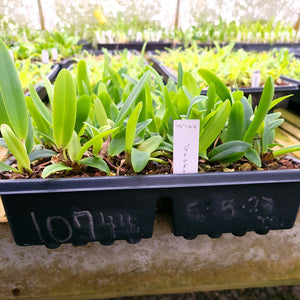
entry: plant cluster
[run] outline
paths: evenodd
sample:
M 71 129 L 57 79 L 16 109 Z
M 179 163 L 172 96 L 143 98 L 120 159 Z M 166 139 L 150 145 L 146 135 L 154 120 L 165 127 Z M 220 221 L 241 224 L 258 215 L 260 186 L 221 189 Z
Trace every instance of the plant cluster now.
M 10 49 L 12 52 L 15 60 L 22 60 L 27 59 L 42 60 L 42 51 L 44 50 L 48 51 L 50 59 L 52 54 L 51 50 L 54 48 L 57 49 L 58 55 L 58 60 L 68 57 L 70 57 L 80 53 L 82 46 L 78 45 L 79 37 L 68 33 L 69 32 L 62 32 L 55 31 L 51 32 L 39 30 L 25 29 L 19 29 L 15 36 L 8 35 L 6 39 L 5 39 L 10 46 Z
M 34 62 L 30 59 L 25 59 L 23 60 L 17 60 L 15 63 L 16 68 L 20 78 L 21 84 L 23 91 L 27 91 L 30 83 L 34 85 L 42 81 L 42 75 L 40 74 L 48 74 L 51 70 L 51 64 L 44 64 L 38 61 L 34 61 Z
M 145 62 L 144 59 L 144 51 L 146 43 L 141 53 L 133 52 L 126 49 L 119 51 L 115 51 L 113 54 L 109 52 L 104 48 L 102 49 L 103 55 L 95 55 L 84 52 L 76 61 L 83 59 L 85 60 L 89 76 L 89 79 L 92 85 L 98 83 L 99 79 L 106 80 L 101 77 L 104 73 L 105 66 L 109 65 L 113 71 L 118 72 L 122 76 L 125 81 L 132 80 L 131 77 L 137 79 L 139 75 L 144 69 Z M 75 64 L 72 69 L 72 75 L 75 76 L 77 72 L 77 65 Z
M 166 85 L 151 66 L 146 66 L 137 79 L 132 78 L 125 82 L 123 74 L 112 69 L 106 60 L 102 78 L 95 84 L 91 84 L 85 61 L 79 60 L 75 79 L 67 69 L 61 70 L 53 86 L 45 77 L 44 82 L 47 89 L 50 102 L 49 106 L 44 105 L 31 84 L 29 97 L 24 96 L 15 67 L 4 43 L 0 41 L 0 119 L 2 136 L 1 145 L 8 149 L 8 155 L 13 155 L 17 163 L 10 165 L 1 160 L 0 168 L 3 172 L 22 173 L 29 176 L 42 170 L 42 177 L 46 177 L 58 172 L 68 174 L 72 174 L 91 168 L 101 174 L 118 174 L 118 170 L 123 167 L 135 173 L 140 173 L 145 169 L 150 161 L 160 165 L 167 164 L 172 157 L 173 147 L 173 120 L 184 119 L 200 119 L 199 156 L 209 162 L 218 161 L 224 163 L 232 162 L 245 157 L 254 165 L 261 166 L 261 157 L 266 154 L 273 157 L 294 151 L 300 150 L 300 145 L 273 150 L 275 130 L 283 121 L 278 113 L 267 114 L 270 109 L 285 98 L 273 100 L 274 86 L 271 76 L 267 79 L 259 105 L 253 111 L 250 98 L 246 99 L 241 91 L 231 92 L 215 74 L 205 69 L 198 69 L 199 73 L 209 85 L 207 96 L 200 96 L 200 89 L 190 72 L 183 72 L 181 65 L 178 74 L 178 85 L 171 81 Z M 44 159 L 42 164 L 37 163 Z
M 234 42 L 221 48 L 217 43 L 215 48 L 208 49 L 198 48 L 196 44 L 184 50 L 180 49 L 169 49 L 165 52 L 159 52 L 155 57 L 172 70 L 176 75 L 178 64 L 180 61 L 184 69 L 192 73 L 200 85 L 206 81 L 196 72 L 201 67 L 210 70 L 218 75 L 225 84 L 230 87 L 251 87 L 252 75 L 254 71 L 259 70 L 261 74 L 260 79 L 260 86 L 263 86 L 269 76 L 272 76 L 275 82 L 278 83 L 280 76 L 284 74 L 294 78 L 298 78 L 300 65 L 299 61 L 287 49 L 283 48 L 279 50 L 275 49 L 269 51 L 261 52 L 252 51 L 248 52 L 242 49 L 234 51 Z

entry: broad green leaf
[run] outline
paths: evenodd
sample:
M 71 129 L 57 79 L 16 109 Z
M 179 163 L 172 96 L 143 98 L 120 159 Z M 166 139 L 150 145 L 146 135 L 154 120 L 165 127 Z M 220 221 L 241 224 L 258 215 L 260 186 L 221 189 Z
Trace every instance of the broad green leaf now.
M 75 161 L 78 154 L 81 148 L 80 140 L 76 132 L 77 131 L 74 131 L 71 139 L 67 147 L 69 158 L 70 156 L 71 161 Z
M 108 152 L 108 153 L 110 156 L 114 156 L 119 154 L 123 151 L 125 150 L 125 134 L 126 128 L 124 128 L 116 134 L 111 141 L 109 145 Z M 137 136 L 153 121 L 150 119 L 143 122 L 137 124 L 136 131 L 136 136 Z
M 251 162 L 256 165 L 256 166 L 261 167 L 261 161 L 260 157 L 258 153 L 255 149 L 249 149 L 245 154 L 244 156 Z
M 210 118 L 205 127 L 201 132 L 199 142 L 199 155 L 205 157 L 206 157 L 207 152 L 207 148 L 212 144 L 221 132 L 225 125 L 230 113 L 231 105 L 229 100 L 225 100 L 227 101 L 223 102 L 214 115 Z
M 35 124 L 36 129 L 40 132 L 50 136 L 52 135 L 51 130 L 50 123 L 44 118 L 43 114 L 41 114 L 38 108 L 34 103 L 32 97 L 26 96 L 26 104 L 29 112 Z
M 264 120 L 266 116 L 273 98 L 274 92 L 274 83 L 272 78 L 268 77 L 265 84 L 259 104 L 255 113 L 254 118 L 247 130 L 244 136 L 244 141 L 247 142 L 252 143 L 255 136 L 261 124 Z
M 31 120 L 29 113 L 28 116 L 28 133 L 25 142 L 25 146 L 27 154 L 31 153 L 32 150 L 34 146 L 34 142 L 35 134 L 33 126 Z
M 51 150 L 47 149 L 39 149 L 35 150 L 29 154 L 29 160 L 32 162 L 39 159 L 43 158 L 47 158 L 51 157 L 55 155 L 57 155 L 57 153 Z
M 91 85 L 90 84 L 89 77 L 87 71 L 86 63 L 84 60 L 80 60 L 78 63 L 77 70 L 77 84 L 79 96 L 84 95 L 85 95 L 87 91 L 90 96 L 92 93 Z
M 228 99 L 231 102 L 233 102 L 233 97 L 232 99 L 231 93 L 227 87 L 223 82 L 223 81 L 218 78 L 214 73 L 208 70 L 204 69 L 200 69 L 199 68 L 198 73 L 206 82 L 209 86 L 212 82 L 215 86 L 215 89 L 216 93 L 220 98 L 223 102 L 224 101 Z
M 241 100 L 242 105 L 243 103 L 244 117 L 244 124 L 243 129 L 244 127 L 244 131 L 243 135 L 246 132 L 251 123 L 251 118 L 253 115 L 253 111 L 252 107 L 249 103 L 247 99 L 244 96 Z
M 162 141 L 162 137 L 160 136 L 152 136 L 146 140 L 137 147 L 138 150 L 147 152 L 151 154 L 154 151 L 158 148 Z
M 146 117 L 148 118 L 146 119 L 150 119 L 154 120 L 155 118 L 153 107 L 153 103 L 152 100 L 150 87 L 148 83 L 146 83 L 145 86 L 145 104 L 147 113 Z M 157 130 L 155 122 L 151 122 L 149 125 L 149 130 L 153 132 L 157 132 Z
M 214 107 L 216 99 L 216 92 L 214 83 L 211 83 L 208 88 L 207 93 L 207 97 L 206 112 L 204 116 L 204 117 L 209 114 L 210 114 Z
M 194 97 L 200 95 L 200 90 L 194 78 L 190 72 L 184 72 L 182 80 L 182 85 L 185 86 Z
M 210 161 L 221 161 L 232 162 L 237 160 L 243 157 L 245 153 L 246 152 L 251 148 L 251 144 L 242 141 L 236 140 L 234 141 L 230 141 L 220 145 L 215 148 L 211 151 L 209 152 L 208 156 Z
M 0 171 L 6 171 L 10 172 L 19 173 L 19 171 L 15 168 L 5 163 L 0 161 Z
M 244 95 L 243 91 L 238 91 L 240 90 L 232 92 L 232 96 L 235 102 L 236 101 L 240 101 Z
M 132 148 L 131 155 L 131 161 L 133 169 L 137 173 L 142 171 L 144 169 L 148 162 L 150 157 L 150 153 L 145 151 L 141 151 L 135 148 Z
M 16 159 L 18 164 L 18 168 L 20 172 L 23 172 L 23 169 L 29 172 L 30 173 L 32 172 L 28 155 L 25 146 L 12 130 L 7 124 L 2 124 L 1 127 L 1 132 L 8 148 L 12 154 L 13 154 Z
M 190 102 L 186 94 L 183 89 L 182 87 L 177 93 L 174 102 L 178 110 L 179 115 L 186 115 L 189 107 L 190 106 Z
M 177 87 L 178 91 L 182 86 L 183 82 L 183 74 L 184 74 L 181 62 L 179 62 L 178 65 L 178 80 Z
M 45 178 L 52 174 L 57 173 L 55 172 L 66 171 L 71 171 L 72 169 L 73 168 L 69 167 L 62 163 L 56 163 L 58 164 L 53 164 L 46 167 L 45 168 L 42 173 L 42 178 Z
M 94 101 L 94 110 L 96 118 L 100 127 L 107 125 L 107 117 L 104 106 L 103 105 L 99 98 L 96 98 Z
M 36 107 L 36 109 L 43 119 L 44 119 L 50 124 L 48 125 L 52 124 L 52 116 L 51 112 L 47 107 L 42 101 L 39 96 L 34 87 L 31 83 L 29 86 L 29 88 L 30 96 L 32 100 L 32 101 Z
M 1 117 L 0 122 L 2 125 L 5 121 L 10 126 L 15 133 L 18 138 L 25 140 L 27 136 L 28 130 L 28 122 L 27 117 L 25 100 L 20 80 L 16 69 L 11 57 L 5 44 L 0 39 L 0 95 L 1 93 L 0 102 L 0 107 L 1 111 L 0 116 Z
M 243 139 L 243 135 L 244 129 L 243 130 L 244 124 L 244 112 L 243 105 L 240 101 L 232 103 L 232 106 L 229 117 L 227 128 L 223 135 L 222 136 L 223 141 L 226 142 L 237 140 L 241 140 Z
M 75 130 L 78 134 L 84 125 L 84 122 L 86 122 L 90 113 L 91 101 L 90 97 L 86 95 L 83 95 L 79 97 L 77 101 L 76 115 Z
M 108 166 L 104 160 L 102 158 L 98 157 L 89 157 L 87 158 L 82 159 L 77 163 L 81 164 L 98 169 L 110 175 L 110 170 Z
M 136 128 L 140 112 L 141 112 L 143 104 L 142 101 L 141 103 L 140 101 L 131 114 L 129 118 L 126 126 L 125 143 L 125 151 L 126 155 L 130 155 L 131 151 L 136 135 Z
M 109 145 L 108 150 L 108 154 L 111 156 L 115 156 L 119 154 L 123 151 L 125 150 L 125 128 L 119 132 L 115 135 L 114 136 Z
M 168 111 L 168 114 L 172 116 L 173 119 L 179 119 L 179 116 L 176 111 L 174 107 L 174 102 L 173 104 L 170 98 L 169 93 L 169 92 L 166 86 L 165 86 L 163 90 L 163 93 L 165 101 L 166 111 Z
M 115 127 L 119 127 L 123 122 L 127 115 L 130 109 L 131 109 L 135 102 L 137 98 L 143 89 L 147 81 L 150 76 L 150 72 L 148 70 L 141 78 L 137 84 L 135 86 L 130 94 L 127 98 L 118 115 L 115 121 Z
M 54 88 L 53 111 L 53 134 L 55 142 L 58 148 L 64 149 L 70 141 L 75 127 L 77 106 L 76 93 L 74 82 L 71 73 L 67 69 L 63 69 L 59 73 L 55 82 Z

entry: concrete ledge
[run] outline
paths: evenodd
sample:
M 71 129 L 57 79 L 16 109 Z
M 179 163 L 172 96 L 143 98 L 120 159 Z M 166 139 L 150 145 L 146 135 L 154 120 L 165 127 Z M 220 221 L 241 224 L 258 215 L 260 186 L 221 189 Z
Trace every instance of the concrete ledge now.
M 224 234 L 220 239 L 212 239 L 207 236 L 200 236 L 194 240 L 190 241 L 172 235 L 170 227 L 165 218 L 158 217 L 155 226 L 153 238 L 144 240 L 137 244 L 133 245 L 120 241 L 111 246 L 106 247 L 96 243 L 91 243 L 86 246 L 76 248 L 71 245 L 62 245 L 59 249 L 49 250 L 43 246 L 23 247 L 16 246 L 7 223 L 0 223 L 0 299 L 96 299 L 123 296 L 185 292 L 266 286 L 300 284 L 300 213 L 294 226 L 291 230 L 273 231 L 264 236 L 260 236 L 254 233 L 248 233 L 243 237 L 236 237 L 230 234 Z

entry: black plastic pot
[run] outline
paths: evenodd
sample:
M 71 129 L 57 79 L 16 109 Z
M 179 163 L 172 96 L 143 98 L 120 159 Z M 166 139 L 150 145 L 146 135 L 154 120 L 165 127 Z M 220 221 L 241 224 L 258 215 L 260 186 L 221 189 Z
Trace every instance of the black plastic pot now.
M 139 186 L 144 182 L 137 178 L 120 178 L 107 177 L 103 178 L 88 178 L 29 180 L 0 180 L 0 192 L 5 210 L 16 244 L 21 246 L 32 245 L 45 245 L 49 248 L 55 248 L 64 243 L 71 243 L 76 246 L 81 245 L 94 241 L 98 241 L 104 245 L 110 245 L 116 240 L 126 240 L 130 243 L 135 243 L 144 238 L 150 238 L 152 235 L 156 209 L 157 196 L 150 188 Z
M 282 170 L 278 171 L 266 171 L 223 173 L 213 173 L 187 176 L 185 180 L 185 186 L 173 192 L 173 214 L 174 234 L 177 236 L 182 236 L 188 239 L 194 239 L 197 235 L 206 234 L 215 238 L 221 236 L 222 233 L 232 233 L 237 236 L 242 236 L 249 231 L 254 231 L 259 234 L 266 234 L 269 230 L 288 229 L 293 226 L 299 209 L 299 199 L 298 192 L 300 180 L 300 170 Z
M 299 101 L 298 96 L 299 91 L 300 87 L 296 80 L 291 79 L 287 77 L 281 77 L 286 85 L 275 86 L 274 98 L 277 98 L 288 95 L 293 94 L 293 96 L 287 99 L 295 101 Z M 150 59 L 152 63 L 153 68 L 162 76 L 165 83 L 171 78 L 176 84 L 178 81 L 177 77 L 172 73 L 170 69 L 157 59 L 150 55 Z M 243 91 L 245 96 L 248 97 L 251 93 L 252 97 L 253 106 L 256 106 L 259 102 L 263 89 L 263 87 L 256 88 L 239 88 L 239 90 Z M 280 103 L 277 107 L 284 107 L 288 105 L 288 100 L 287 100 Z M 206 95 L 207 90 L 203 89 L 201 92 L 202 95 Z

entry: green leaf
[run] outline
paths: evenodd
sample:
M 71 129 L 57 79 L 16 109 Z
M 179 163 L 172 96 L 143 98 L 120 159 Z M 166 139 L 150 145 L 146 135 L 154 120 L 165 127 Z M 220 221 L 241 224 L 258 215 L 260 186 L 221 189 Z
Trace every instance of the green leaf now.
M 249 149 L 245 154 L 244 156 L 251 162 L 256 165 L 256 166 L 261 167 L 261 161 L 260 157 L 258 153 L 255 149 Z
M 16 168 L 9 166 L 11 165 L 5 164 L 6 163 L 0 161 L 0 171 L 6 171 L 10 172 L 19 173 L 19 172 Z
M 186 87 L 192 95 L 193 97 L 200 95 L 200 91 L 198 86 L 194 78 L 190 72 L 186 72 L 183 74 L 182 85 Z
M 75 127 L 77 106 L 76 93 L 74 82 L 71 73 L 67 69 L 63 69 L 59 73 L 55 82 L 54 88 L 53 111 L 53 133 L 55 142 L 58 148 L 66 148 L 72 137 L 73 132 Z
M 206 157 L 207 149 L 215 140 L 221 132 L 225 125 L 230 113 L 231 105 L 229 100 L 224 101 L 222 104 L 215 113 L 209 120 L 206 125 L 203 129 L 200 134 L 199 145 L 199 155 L 205 157 Z
M 251 148 L 251 144 L 238 140 L 234 141 L 230 141 L 220 145 L 215 148 L 211 151 L 209 152 L 208 156 L 210 161 L 233 162 L 243 157 L 246 151 L 247 151 Z
M 232 99 L 231 93 L 225 84 L 212 72 L 208 70 L 204 69 L 200 69 L 199 68 L 198 73 L 206 82 L 209 86 L 212 82 L 215 86 L 216 94 L 219 96 L 222 101 L 224 101 L 228 99 L 231 102 L 233 102 L 233 97 Z
M 152 136 L 146 140 L 137 147 L 138 150 L 150 153 L 150 154 L 158 148 L 162 141 L 162 137 L 160 136 Z
M 231 109 L 228 122 L 227 128 L 225 132 L 222 136 L 223 141 L 226 142 L 237 140 L 241 140 L 243 139 L 243 135 L 244 129 L 243 131 L 244 121 L 244 112 L 243 105 L 239 100 L 238 102 L 234 102 Z
M 111 134 L 117 130 L 118 130 L 118 128 L 115 128 L 102 132 L 95 136 L 85 144 L 82 146 L 75 159 L 75 161 L 79 161 L 87 150 L 92 146 L 95 144 L 97 145 L 99 142 L 100 139 L 100 143 L 101 142 L 103 138 Z
M 98 169 L 110 175 L 110 170 L 108 166 L 104 160 L 102 158 L 98 157 L 87 157 L 89 158 L 85 158 L 79 161 L 78 163 L 84 165 Z
M 64 171 L 68 171 L 72 170 L 72 168 L 65 165 L 66 164 L 60 163 L 56 163 L 58 164 L 53 164 L 46 167 L 45 168 L 42 173 L 42 178 L 45 178 L 52 174 L 56 173 L 57 172 Z
M 130 155 L 131 151 L 136 135 L 136 128 L 139 116 L 142 109 L 143 103 L 141 102 L 140 101 L 131 114 L 128 120 L 126 128 L 125 141 L 125 153 L 128 155 Z
M 102 103 L 99 99 L 100 98 L 96 98 L 94 101 L 94 110 L 96 118 L 100 127 L 107 125 L 107 116 L 105 110 L 105 109 Z
M 51 112 L 44 103 L 43 103 L 35 89 L 33 85 L 30 82 L 29 88 L 30 96 L 32 100 L 32 101 L 36 107 L 36 109 L 43 119 L 44 119 L 50 124 L 48 125 L 52 124 L 52 116 Z
M 281 148 L 273 151 L 272 153 L 274 157 L 283 155 L 294 152 L 299 151 L 300 151 L 300 144 L 296 144 L 298 145 L 294 145 L 286 147 Z
M 178 73 L 178 80 L 177 87 L 178 91 L 182 86 L 183 82 L 183 74 L 184 74 L 181 62 L 178 63 L 178 69 L 177 67 Z
M 80 60 L 78 63 L 77 70 L 77 83 L 79 96 L 85 95 L 87 92 L 89 96 L 90 95 L 92 94 L 92 89 L 90 84 L 89 77 L 87 71 L 86 63 L 84 60 Z
M 148 162 L 150 157 L 150 153 L 145 151 L 141 151 L 135 148 L 132 148 L 131 155 L 131 161 L 133 169 L 137 173 L 142 171 L 144 169 Z
M 5 44 L 0 40 L 0 106 L 1 111 L 0 116 L 1 117 L 0 122 L 2 125 L 5 121 L 12 128 L 16 135 L 20 139 L 26 139 L 28 130 L 28 122 L 27 117 L 25 100 L 20 80 L 16 69 L 11 57 Z
M 57 153 L 51 150 L 47 149 L 38 149 L 36 150 L 35 150 L 29 154 L 29 160 L 32 162 L 39 159 L 44 158 L 48 158 L 53 156 L 57 154 Z
M 207 97 L 206 112 L 204 116 L 204 117 L 211 113 L 214 107 L 216 99 L 216 94 L 215 85 L 212 83 L 211 83 L 208 88 L 207 93 Z
M 14 155 L 16 159 L 18 164 L 18 168 L 20 172 L 23 172 L 23 169 L 31 173 L 32 171 L 30 167 L 30 163 L 24 143 L 21 142 L 12 130 L 7 124 L 2 124 L 1 127 L 1 132 L 8 148 L 13 155 Z
M 81 148 L 80 140 L 76 132 L 77 131 L 74 131 L 71 139 L 67 147 L 68 150 L 68 154 L 71 160 L 71 161 L 75 161 L 78 154 Z
M 115 156 L 121 153 L 125 148 L 125 128 L 119 132 L 115 135 L 114 136 L 109 145 L 108 150 L 108 154 L 111 156 Z
M 43 115 L 39 110 L 34 103 L 32 98 L 28 96 L 26 96 L 25 101 L 26 99 L 26 104 L 32 118 L 35 124 L 35 126 L 38 131 L 47 135 L 50 136 L 52 135 L 51 130 L 50 124 L 43 116 Z
M 255 136 L 260 126 L 264 120 L 266 116 L 273 98 L 274 92 L 274 83 L 272 78 L 268 77 L 265 84 L 259 104 L 255 113 L 254 118 L 246 132 L 243 140 L 246 142 L 252 143 Z
M 130 109 L 131 109 L 139 95 L 143 89 L 147 81 L 150 76 L 150 72 L 148 70 L 141 78 L 137 84 L 135 86 L 130 94 L 127 98 L 118 115 L 115 121 L 115 126 L 118 127 L 122 124 L 128 113 Z
M 275 106 L 284 100 L 294 95 L 292 93 L 291 95 L 287 95 L 273 100 L 270 105 L 269 110 L 270 110 Z
M 83 95 L 79 97 L 77 101 L 77 107 L 75 127 L 75 130 L 77 133 L 78 134 L 84 125 L 84 122 L 86 122 L 90 113 L 91 101 L 90 97 L 86 95 Z

